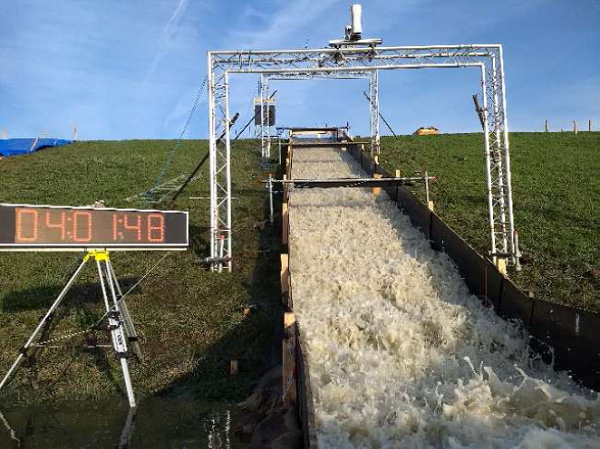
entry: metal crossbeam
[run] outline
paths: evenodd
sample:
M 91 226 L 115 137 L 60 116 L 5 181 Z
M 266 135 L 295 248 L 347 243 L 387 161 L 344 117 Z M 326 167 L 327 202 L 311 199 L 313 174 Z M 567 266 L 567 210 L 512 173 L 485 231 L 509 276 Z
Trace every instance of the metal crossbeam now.
M 262 183 L 279 183 L 293 186 L 295 188 L 327 188 L 350 187 L 384 187 L 392 185 L 399 185 L 414 184 L 415 182 L 436 181 L 437 177 L 395 177 L 391 178 L 343 178 L 321 179 L 302 179 L 280 180 L 272 179 Z
M 223 144 L 217 145 L 217 136 L 228 127 L 228 77 L 230 73 L 293 75 L 314 74 L 324 75 L 346 74 L 384 70 L 438 68 L 474 68 L 480 70 L 483 99 L 482 111 L 484 120 L 486 179 L 490 229 L 491 249 L 494 259 L 508 255 L 509 261 L 515 262 L 514 226 L 507 115 L 502 46 L 498 44 L 477 44 L 473 45 L 444 45 L 388 47 L 352 47 L 259 51 L 215 51 L 208 54 L 209 92 L 209 119 L 211 163 L 211 258 L 219 256 L 219 243 L 222 235 L 226 241 L 222 256 L 229 261 L 226 268 L 231 269 L 231 186 L 229 163 L 229 136 L 228 131 Z M 371 111 L 372 146 L 377 153 L 380 142 L 372 137 L 378 135 L 378 112 Z M 370 87 L 371 104 L 378 103 L 378 86 L 375 81 Z

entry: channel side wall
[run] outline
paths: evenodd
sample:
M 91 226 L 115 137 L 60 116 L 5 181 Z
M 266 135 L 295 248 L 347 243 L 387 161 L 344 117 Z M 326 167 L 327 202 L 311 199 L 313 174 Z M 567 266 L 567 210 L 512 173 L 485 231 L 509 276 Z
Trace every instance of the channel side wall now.
M 282 249 L 281 260 L 281 291 L 284 310 L 284 339 L 282 344 L 283 394 L 284 401 L 296 405 L 303 435 L 303 448 L 308 449 L 318 449 L 318 443 L 316 432 L 314 405 L 309 373 L 309 365 L 305 355 L 306 347 L 302 332 L 301 324 L 296 321 L 294 314 L 292 285 L 293 261 L 288 242 L 290 233 L 288 209 L 291 205 L 288 187 L 283 186 L 282 191 L 281 230 Z M 292 170 L 291 145 L 284 144 L 280 156 L 284 178 L 291 179 Z
M 413 226 L 420 230 L 430 242 L 432 248 L 446 253 L 456 264 L 471 293 L 493 308 L 500 317 L 507 320 L 519 320 L 530 335 L 530 347 L 547 362 L 553 362 L 556 369 L 569 371 L 574 378 L 583 385 L 600 392 L 600 341 L 596 335 L 600 325 L 600 315 L 529 297 L 509 279 L 501 274 L 489 260 L 483 257 L 423 203 L 407 188 L 400 186 L 382 187 L 388 195 L 409 218 Z M 282 194 L 282 232 L 281 279 L 282 301 L 285 308 L 283 354 L 283 388 L 285 401 L 293 401 L 298 410 L 303 433 L 304 449 L 318 449 L 315 421 L 314 404 L 309 375 L 310 367 L 304 355 L 306 346 L 302 336 L 301 325 L 295 321 L 293 313 L 293 293 L 291 287 L 293 265 L 288 243 L 289 233 L 288 209 L 291 205 L 288 189 L 284 187 Z M 385 177 L 394 177 L 375 162 L 371 156 L 362 149 L 362 145 L 348 142 L 341 145 L 358 161 L 366 172 L 372 175 L 377 173 Z M 280 156 L 284 176 L 290 180 L 292 163 L 291 153 L 292 144 L 283 144 Z
M 553 361 L 556 369 L 569 371 L 575 379 L 583 385 L 600 392 L 600 340 L 597 333 L 600 328 L 600 318 L 599 314 L 568 307 L 529 297 L 509 279 L 501 274 L 493 264 L 478 253 L 410 191 L 404 187 L 389 186 L 384 188 L 387 194 L 410 219 L 411 223 L 424 234 L 430 242 L 433 249 L 445 252 L 455 262 L 471 293 L 493 307 L 496 313 L 504 319 L 520 320 L 530 335 L 530 347 L 542 356 L 547 363 Z M 385 177 L 394 177 L 375 162 L 373 158 L 358 145 L 351 144 L 347 147 L 350 154 L 358 161 L 366 172 L 372 175 L 377 173 Z

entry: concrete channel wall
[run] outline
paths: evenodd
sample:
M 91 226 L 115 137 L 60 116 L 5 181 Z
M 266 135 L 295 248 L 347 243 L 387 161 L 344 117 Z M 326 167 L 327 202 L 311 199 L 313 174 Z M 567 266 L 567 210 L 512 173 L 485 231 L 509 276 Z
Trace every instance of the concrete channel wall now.
M 530 335 L 530 347 L 541 355 L 546 362 L 554 361 L 555 369 L 569 371 L 575 379 L 588 388 L 600 391 L 600 342 L 595 334 L 600 327 L 600 315 L 530 298 L 509 279 L 503 276 L 492 263 L 480 255 L 411 192 L 404 187 L 383 187 L 387 194 L 410 219 L 412 225 L 421 231 L 430 242 L 433 249 L 445 252 L 455 262 L 471 293 L 494 308 L 495 312 L 502 318 L 521 321 Z M 282 209 L 282 239 L 284 250 L 282 255 L 281 286 L 283 304 L 286 311 L 284 323 L 286 337 L 283 343 L 283 389 L 286 399 L 295 402 L 298 409 L 304 436 L 304 447 L 313 449 L 319 447 L 316 435 L 314 405 L 309 374 L 310 369 L 304 356 L 305 350 L 301 326 L 293 317 L 293 293 L 291 289 L 291 278 L 293 271 L 293 255 L 289 253 L 288 239 L 289 229 L 288 208 L 290 207 L 288 189 L 284 187 Z M 378 165 L 358 144 L 350 143 L 344 145 L 349 153 L 360 162 L 363 169 L 371 174 L 379 173 L 384 177 L 394 177 Z M 281 160 L 284 176 L 291 178 L 291 156 L 288 145 L 282 145 Z

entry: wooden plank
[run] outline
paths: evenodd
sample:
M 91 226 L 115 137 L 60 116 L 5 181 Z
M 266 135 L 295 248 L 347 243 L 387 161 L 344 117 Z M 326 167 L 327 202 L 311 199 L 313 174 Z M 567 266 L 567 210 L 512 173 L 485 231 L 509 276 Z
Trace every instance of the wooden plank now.
M 290 283 L 289 276 L 289 254 L 281 254 L 281 291 L 282 295 L 289 292 L 290 288 L 289 281 Z
M 284 335 L 287 337 L 283 339 L 282 349 L 283 389 L 283 393 L 282 397 L 284 402 L 296 403 L 296 375 L 295 371 L 296 363 L 296 322 L 294 313 L 288 313 L 290 312 L 284 314 Z
M 285 182 L 286 180 L 287 182 L 288 178 L 286 174 L 284 174 L 282 180 L 283 178 L 284 183 L 282 185 L 282 200 L 283 204 L 286 204 L 288 200 L 288 186 L 289 184 Z
M 282 205 L 282 242 L 283 246 L 288 244 L 289 236 L 289 222 L 288 205 L 285 201 Z

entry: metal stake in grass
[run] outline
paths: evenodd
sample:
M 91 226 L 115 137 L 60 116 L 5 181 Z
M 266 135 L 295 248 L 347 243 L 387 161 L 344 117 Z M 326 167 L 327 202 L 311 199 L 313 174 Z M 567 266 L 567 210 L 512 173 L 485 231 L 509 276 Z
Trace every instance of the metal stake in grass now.
M 273 224 L 274 217 L 273 196 L 273 184 L 272 179 L 273 179 L 271 174 L 269 174 L 267 185 L 267 186 L 269 193 L 269 224 Z

